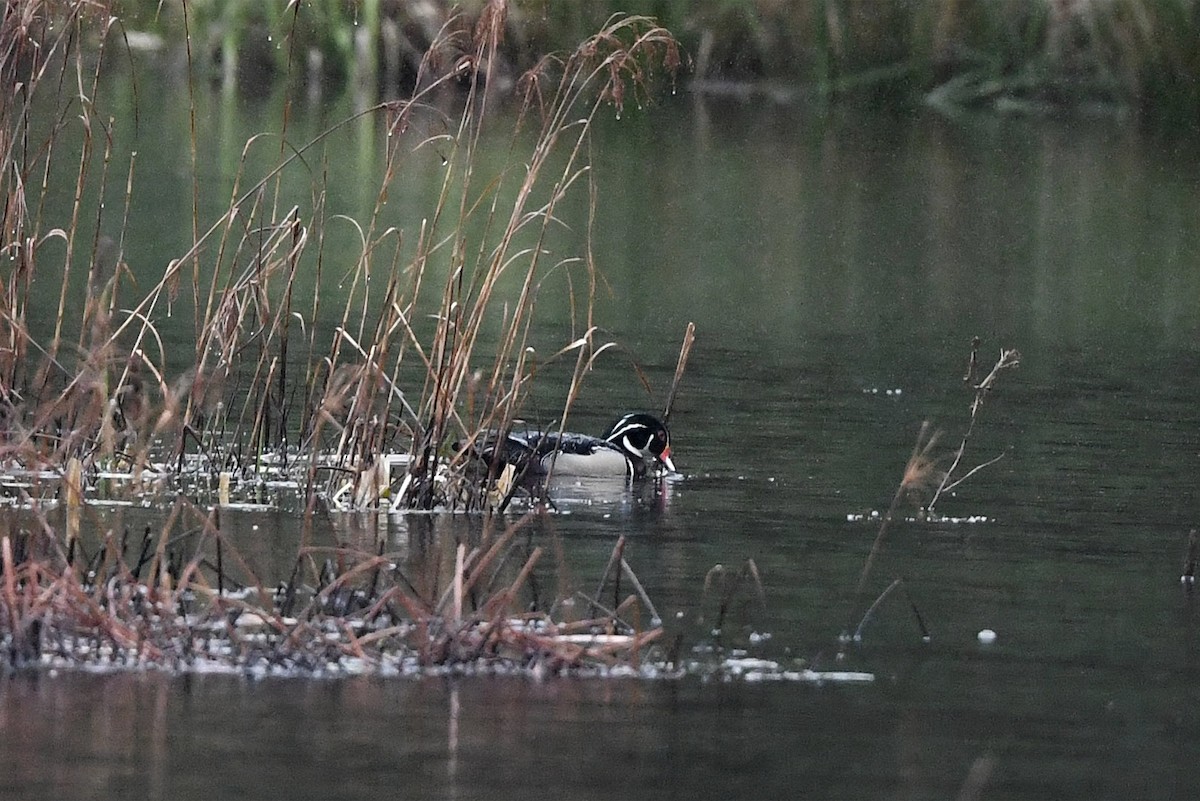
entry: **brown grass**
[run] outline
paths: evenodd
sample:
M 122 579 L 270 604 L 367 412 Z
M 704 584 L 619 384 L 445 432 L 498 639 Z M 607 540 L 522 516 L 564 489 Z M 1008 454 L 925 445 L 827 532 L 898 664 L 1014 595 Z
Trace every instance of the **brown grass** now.
M 350 660 L 378 669 L 503 663 L 557 671 L 636 663 L 660 632 L 621 620 L 644 596 L 588 621 L 553 619 L 529 585 L 546 560 L 537 548 L 516 562 L 514 523 L 459 552 L 448 594 L 419 592 L 391 553 L 302 547 L 292 576 L 277 593 L 265 589 L 221 529 L 219 505 L 206 514 L 197 503 L 265 500 L 267 479 L 296 481 L 310 516 L 323 507 L 484 509 L 495 496 L 463 472 L 464 457 L 447 446 L 511 424 L 529 395 L 535 372 L 528 351 L 540 287 L 552 272 L 569 274 L 572 327 L 551 359 L 575 362 L 556 419 L 564 425 L 589 369 L 609 345 L 598 340 L 593 302 L 600 279 L 593 254 L 554 254 L 549 236 L 569 195 L 586 192 L 591 230 L 597 200 L 589 162 L 591 129 L 600 110 L 647 96 L 656 72 L 678 70 L 681 58 L 672 35 L 645 17 L 615 16 L 571 53 L 546 56 L 519 80 L 508 165 L 495 174 L 481 168 L 481 140 L 501 124 L 497 50 L 505 34 L 508 3 L 489 0 L 474 20 L 457 17 L 441 30 L 423 57 L 412 96 L 375 104 L 298 146 L 287 144 L 286 119 L 279 136 L 250 138 L 225 211 L 214 220 L 202 220 L 193 176 L 192 241 L 149 285 L 136 285 L 121 241 L 86 235 L 109 212 L 89 199 L 120 189 L 122 233 L 140 183 L 135 157 L 123 176 L 111 172 L 116 144 L 95 102 L 108 59 L 132 57 L 111 4 L 83 0 L 20 0 L 6 9 L 0 35 L 0 199 L 3 203 L 0 275 L 0 461 L 8 473 L 34 477 L 23 501 L 38 516 L 35 530 L 11 530 L 0 539 L 0 665 L 97 662 L 186 668 L 212 659 L 224 666 L 340 668 Z M 310 205 L 287 197 L 283 176 L 311 166 L 334 132 L 365 117 L 380 118 L 390 134 L 374 211 L 355 225 L 362 248 L 349 256 L 325 252 L 327 175 L 316 178 Z M 162 529 L 136 544 L 108 530 L 92 555 L 79 534 L 88 499 L 100 493 L 148 499 L 172 510 Z M 384 227 L 381 208 L 413 162 L 436 155 L 446 161 L 438 200 L 412 231 Z M 159 331 L 176 307 L 192 311 L 194 353 L 168 355 Z M 342 273 L 347 291 L 334 312 L 317 292 L 302 297 L 299 276 L 331 270 Z M 30 324 L 33 280 L 62 282 L 49 333 Z M 76 188 L 67 220 L 47 211 L 47 174 L 72 169 Z M 57 531 L 36 509 L 57 492 L 67 505 L 67 532 Z M 260 177 L 249 173 L 251 151 L 278 146 L 278 161 Z M 78 149 L 65 144 L 72 125 L 83 133 Z M 318 331 L 318 319 L 338 318 L 334 331 Z M 193 95 L 192 160 L 198 153 Z
M 82 544 L 65 551 L 45 518 L 39 515 L 40 530 L 7 530 L 0 539 L 0 667 L 81 666 L 317 673 L 418 673 L 432 669 L 594 672 L 616 667 L 635 667 L 652 655 L 646 649 L 662 635 L 658 624 L 638 626 L 637 598 L 627 599 L 614 613 L 594 614 L 603 607 L 591 598 L 586 605 L 562 604 L 562 598 L 543 598 L 529 584 L 544 555 L 539 547 L 527 552 L 517 536 L 532 520 L 528 515 L 495 532 L 489 525 L 476 544 L 459 543 L 450 576 L 445 578 L 437 550 L 422 557 L 340 546 L 300 548 L 291 578 L 269 591 L 221 528 L 219 510 L 208 513 L 181 499 L 159 532 L 146 531 L 139 544 L 109 528 L 89 555 Z M 564 611 L 592 608 L 587 618 L 572 617 Z
M 590 246 L 581 256 L 552 254 L 549 235 L 569 194 L 587 193 L 590 232 L 597 200 L 588 161 L 591 128 L 600 110 L 646 94 L 656 70 L 677 71 L 680 55 L 671 34 L 644 17 L 615 17 L 571 53 L 546 56 L 517 82 L 517 122 L 510 132 L 510 166 L 491 174 L 480 168 L 480 141 L 498 125 L 513 125 L 491 111 L 501 103 L 495 72 L 510 6 L 497 0 L 485 4 L 473 24 L 459 17 L 447 22 L 424 56 L 412 96 L 374 105 L 297 147 L 286 146 L 285 119 L 277 163 L 258 179 L 238 173 L 225 214 L 206 222 L 193 202 L 193 245 L 170 262 L 150 287 L 134 286 L 120 241 L 82 240 L 91 188 L 122 182 L 126 217 L 138 184 L 135 158 L 124 176 L 109 175 L 113 141 L 86 98 L 98 93 L 105 60 L 123 55 L 120 21 L 104 3 L 22 1 L 0 32 L 0 72 L 15 89 L 0 113 L 7 272 L 0 308 L 0 456 L 27 469 L 61 470 L 71 458 L 80 459 L 90 480 L 99 469 L 199 471 L 211 478 L 228 471 L 236 488 L 253 486 L 266 472 L 299 478 L 310 500 L 423 508 L 480 508 L 489 504 L 486 489 L 463 476 L 464 455 L 447 451 L 449 441 L 470 444 L 481 431 L 506 428 L 520 412 L 532 386 L 531 329 L 542 283 L 552 274 L 568 274 L 573 329 L 548 361 L 575 360 L 556 420 L 564 425 L 589 369 L 610 344 L 598 341 L 593 302 L 599 281 Z M 374 211 L 356 225 L 362 249 L 336 264 L 322 246 L 328 218 L 321 175 L 308 212 L 284 195 L 283 174 L 306 167 L 335 132 L 365 116 L 382 117 L 390 133 Z M 411 232 L 383 227 L 380 211 L 411 163 L 434 154 L 446 162 L 438 199 Z M 172 369 L 159 333 L 164 314 L 183 301 L 194 311 L 194 351 L 190 368 Z M 52 333 L 45 342 L 29 328 L 28 288 L 34 276 L 52 275 L 63 283 Z M 298 275 L 331 269 L 342 272 L 346 289 L 333 331 L 319 330 L 317 320 L 331 317 L 328 299 L 298 295 Z M 66 165 L 78 172 L 70 221 L 46 218 L 43 174 Z M 74 124 L 66 111 L 50 129 L 32 124 L 29 112 L 38 103 L 77 111 L 85 134 L 81 151 L 69 154 L 59 144 L 63 127 Z M 253 149 L 275 146 L 256 136 L 243 147 L 243 166 Z M 67 311 L 77 290 L 85 296 L 79 320 Z M 66 247 L 61 257 L 45 247 L 57 241 Z M 384 455 L 408 452 L 407 462 Z

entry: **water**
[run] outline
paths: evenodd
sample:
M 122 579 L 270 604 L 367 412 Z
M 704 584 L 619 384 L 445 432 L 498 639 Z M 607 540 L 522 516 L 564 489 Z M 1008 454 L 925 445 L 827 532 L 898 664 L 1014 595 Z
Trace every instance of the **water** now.
M 659 108 L 606 121 L 597 138 L 597 257 L 613 290 L 598 312 L 605 327 L 637 355 L 660 394 L 666 388 L 686 321 L 696 321 L 699 339 L 673 416 L 673 448 L 684 477 L 660 494 L 560 491 L 563 511 L 531 532 L 531 542 L 562 541 L 572 582 L 591 591 L 619 533 L 629 536 L 628 557 L 669 625 L 691 645 L 712 646 L 719 592 L 703 590 L 711 567 L 757 564 L 767 602 L 746 585 L 734 594 L 718 643 L 787 664 L 874 672 L 871 686 L 732 681 L 539 681 L 527 678 L 256 680 L 225 676 L 100 675 L 13 676 L 0 681 L 0 796 L 7 798 L 314 796 L 345 799 L 379 791 L 424 798 L 954 798 L 974 774 L 986 799 L 1193 798 L 1200 775 L 1197 602 L 1178 582 L 1188 530 L 1196 524 L 1194 480 L 1200 433 L 1198 192 L 1194 141 L 1115 122 L 893 115 L 852 108 L 830 112 L 706 102 L 680 95 Z M 941 450 L 953 450 L 966 427 L 970 394 L 961 384 L 971 337 L 980 335 L 985 369 L 1003 346 L 1021 349 L 1023 363 L 988 397 L 967 450 L 967 466 L 1004 455 L 939 503 L 941 513 L 985 522 L 895 525 L 873 565 L 867 601 L 899 577 L 933 634 L 923 643 L 904 594 L 893 595 L 840 660 L 837 638 L 862 612 L 854 590 L 877 530 L 869 515 L 887 508 L 923 420 L 943 431 Z M 590 376 L 572 422 L 598 432 L 623 409 L 651 405 L 624 358 L 615 355 Z M 227 520 L 264 573 L 287 571 L 295 551 L 296 518 L 248 513 Z M 336 518 L 324 536 L 346 540 L 383 532 L 391 547 L 412 555 L 459 524 L 398 516 L 381 521 Z M 211 168 L 228 172 L 246 136 L 271 119 L 270 109 L 251 105 L 210 117 L 224 134 Z M 140 142 L 143 175 L 186 157 L 184 120 L 164 87 L 149 86 L 164 98 L 164 125 L 182 133 Z M 179 230 L 137 223 L 127 249 L 157 270 L 191 234 L 186 210 Z M 379 143 L 355 129 L 335 158 L 370 159 Z M 156 204 L 187 209 L 190 185 L 162 180 Z M 364 193 L 349 179 L 337 211 L 363 213 Z M 548 304 L 542 334 L 561 337 L 562 313 Z M 984 627 L 999 634 L 990 647 L 976 640 Z M 228 192 L 203 200 L 219 209 Z M 297 113 L 296 126 L 321 123 Z

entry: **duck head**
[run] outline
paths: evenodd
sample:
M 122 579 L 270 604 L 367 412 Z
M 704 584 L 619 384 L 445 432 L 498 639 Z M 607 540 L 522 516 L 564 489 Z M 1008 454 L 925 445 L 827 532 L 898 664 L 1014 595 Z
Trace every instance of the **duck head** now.
M 606 441 L 622 450 L 630 460 L 639 475 L 645 472 L 657 462 L 663 464 L 669 471 L 674 472 L 675 468 L 671 459 L 670 434 L 664 423 L 652 415 L 641 413 L 632 413 L 624 416 L 612 425 L 603 437 Z

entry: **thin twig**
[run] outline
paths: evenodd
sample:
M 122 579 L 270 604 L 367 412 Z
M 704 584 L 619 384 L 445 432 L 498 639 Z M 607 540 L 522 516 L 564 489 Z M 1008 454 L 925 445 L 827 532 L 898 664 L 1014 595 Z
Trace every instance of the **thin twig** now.
M 952 491 L 958 486 L 973 475 L 983 469 L 996 463 L 1005 457 L 1006 453 L 1001 453 L 995 457 L 973 468 L 956 480 L 951 483 L 946 485 L 943 491 L 948 492 Z
M 998 360 L 986 377 L 974 386 L 975 394 L 970 407 L 970 419 L 950 467 L 944 474 L 940 483 L 926 507 L 927 512 L 932 515 L 934 509 L 942 494 L 948 490 L 951 482 L 956 486 L 967 476 L 955 479 L 954 475 L 964 455 L 986 395 L 993 387 L 1001 371 L 1019 366 L 1021 355 L 1016 349 L 1002 349 Z M 972 368 L 975 361 L 974 351 L 978 348 L 977 338 L 973 342 Z M 974 468 L 968 475 L 975 473 L 980 468 Z M 968 370 L 968 378 L 972 375 L 973 369 Z

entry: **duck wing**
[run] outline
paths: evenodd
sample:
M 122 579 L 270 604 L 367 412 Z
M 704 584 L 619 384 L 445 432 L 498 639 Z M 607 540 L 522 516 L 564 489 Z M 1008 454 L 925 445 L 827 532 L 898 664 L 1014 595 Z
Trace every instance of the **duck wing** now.
M 543 470 L 549 472 L 553 463 L 553 475 L 560 476 L 625 477 L 631 473 L 632 466 L 625 453 L 617 446 L 601 438 L 575 433 L 565 433 L 561 436 L 547 437 L 538 449 Z
M 598 437 L 571 432 L 557 432 L 525 429 L 513 431 L 503 436 L 500 432 L 486 432 L 479 437 L 473 452 L 483 463 L 513 465 L 518 472 L 540 477 L 550 471 L 552 463 L 555 475 L 594 476 L 623 476 L 629 474 L 631 466 L 626 454 L 616 445 Z
M 520 471 L 538 455 L 532 441 L 523 436 L 524 432 L 516 432 L 505 434 L 499 431 L 491 430 L 480 433 L 469 450 L 472 456 L 485 464 L 512 465 Z M 463 446 L 456 442 L 453 446 L 457 451 Z

